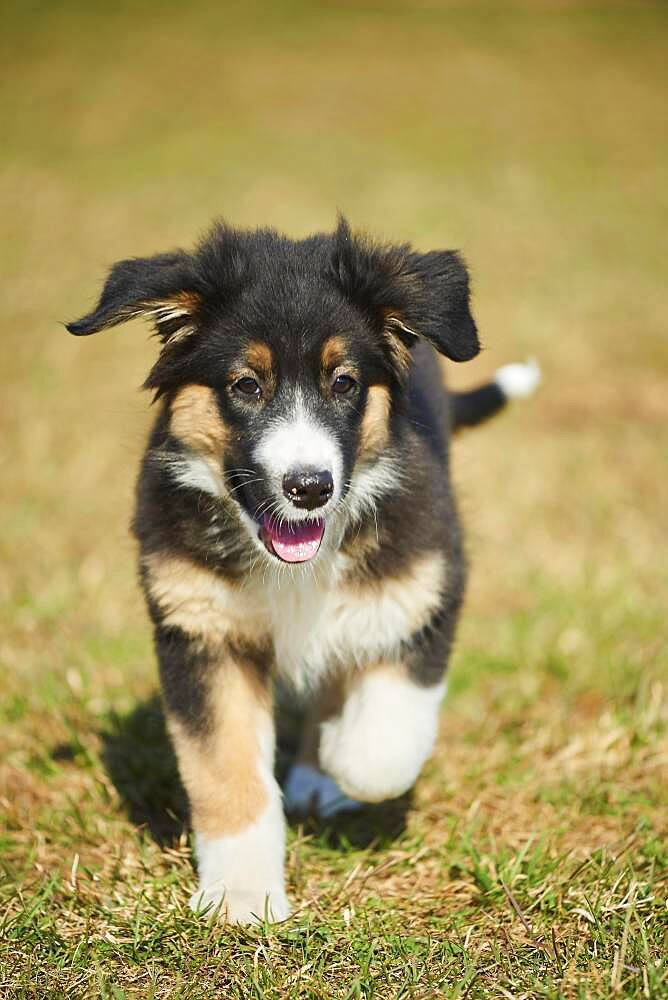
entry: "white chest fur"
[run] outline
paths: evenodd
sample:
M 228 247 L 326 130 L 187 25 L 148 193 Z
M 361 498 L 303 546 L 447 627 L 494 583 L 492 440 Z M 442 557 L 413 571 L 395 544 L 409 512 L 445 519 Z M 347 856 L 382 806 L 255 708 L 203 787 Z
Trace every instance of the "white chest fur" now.
M 347 578 L 348 559 L 337 553 L 319 566 L 257 575 L 241 587 L 232 585 L 209 571 L 177 557 L 144 556 L 151 596 L 161 608 L 163 624 L 178 626 L 189 634 L 212 637 L 230 634 L 251 639 L 270 639 L 274 645 L 277 670 L 299 688 L 314 684 L 329 667 L 337 665 L 352 666 L 396 657 L 402 642 L 424 626 L 440 600 L 445 583 L 446 564 L 440 552 L 418 555 L 401 574 L 361 583 Z
M 444 561 L 440 554 L 431 553 L 417 557 L 407 573 L 364 585 L 347 583 L 344 575 L 345 557 L 336 557 L 327 574 L 299 574 L 268 589 L 266 584 L 252 595 L 267 609 L 262 616 L 269 627 L 274 642 L 277 670 L 298 687 L 310 686 L 333 664 L 355 665 L 397 656 L 401 643 L 426 624 L 442 593 L 445 575 Z

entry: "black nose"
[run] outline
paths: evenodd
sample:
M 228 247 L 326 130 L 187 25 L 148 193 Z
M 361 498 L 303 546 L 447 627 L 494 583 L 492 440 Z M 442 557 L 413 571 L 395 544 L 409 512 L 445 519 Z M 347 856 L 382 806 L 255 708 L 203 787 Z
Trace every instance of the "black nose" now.
M 310 471 L 298 471 L 289 473 L 283 478 L 283 491 L 285 495 L 296 507 L 311 510 L 326 504 L 333 494 L 333 481 L 331 473 L 327 471 L 314 472 Z

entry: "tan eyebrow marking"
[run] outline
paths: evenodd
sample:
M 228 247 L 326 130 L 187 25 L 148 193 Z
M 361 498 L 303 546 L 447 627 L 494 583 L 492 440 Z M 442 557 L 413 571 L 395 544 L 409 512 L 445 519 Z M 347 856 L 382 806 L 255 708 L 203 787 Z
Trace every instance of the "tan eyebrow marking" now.
M 340 335 L 335 335 L 328 338 L 323 344 L 321 354 L 321 367 L 322 371 L 328 373 L 332 371 L 347 360 L 347 343 L 344 337 Z
M 275 378 L 273 353 L 269 345 L 262 341 L 250 341 L 246 347 L 244 352 L 246 364 L 267 380 L 272 380 Z

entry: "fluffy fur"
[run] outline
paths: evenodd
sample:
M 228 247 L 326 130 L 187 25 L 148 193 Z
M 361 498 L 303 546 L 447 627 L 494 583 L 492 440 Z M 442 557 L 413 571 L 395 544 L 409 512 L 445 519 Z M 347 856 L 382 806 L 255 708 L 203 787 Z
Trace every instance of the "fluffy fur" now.
M 218 224 L 193 253 L 179 251 L 115 264 L 94 310 L 68 327 L 75 335 L 87 335 L 141 315 L 153 324 L 162 347 L 144 385 L 154 392 L 159 408 L 139 474 L 133 529 L 139 544 L 140 575 L 155 634 L 167 719 L 190 800 L 201 882 L 193 898 L 194 908 L 238 922 L 285 918 L 289 911 L 283 880 L 284 820 L 274 772 L 273 686 L 277 677 L 308 704 L 300 757 L 286 783 L 291 808 L 331 815 L 338 809 L 400 795 L 414 783 L 436 737 L 446 666 L 464 590 L 465 570 L 458 516 L 449 481 L 449 429 L 482 420 L 532 381 L 519 369 L 480 389 L 447 398 L 436 354 L 461 363 L 479 352 L 465 264 L 453 250 L 420 254 L 407 245 L 383 246 L 353 235 L 343 220 L 336 231 L 295 242 L 272 231 L 240 232 Z

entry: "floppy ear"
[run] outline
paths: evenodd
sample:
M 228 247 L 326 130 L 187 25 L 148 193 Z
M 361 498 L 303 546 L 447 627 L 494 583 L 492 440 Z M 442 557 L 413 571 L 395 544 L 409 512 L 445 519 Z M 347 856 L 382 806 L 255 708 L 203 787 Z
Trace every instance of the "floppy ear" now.
M 78 336 L 89 335 L 137 317 L 144 317 L 152 320 L 162 343 L 173 343 L 184 339 L 194 333 L 196 313 L 201 304 L 201 297 L 197 289 L 198 283 L 192 256 L 182 251 L 145 258 L 135 258 L 116 263 L 109 274 L 96 309 L 80 319 L 67 325 L 68 332 Z
M 341 288 L 367 315 L 378 320 L 384 328 L 410 346 L 420 337 L 426 339 L 442 354 L 454 361 L 466 361 L 476 356 L 480 349 L 476 326 L 470 311 L 469 275 L 462 259 L 455 251 L 436 251 L 423 254 L 415 252 L 407 245 L 386 247 L 374 245 L 352 234 L 345 220 L 340 218 L 331 264 L 333 275 Z

